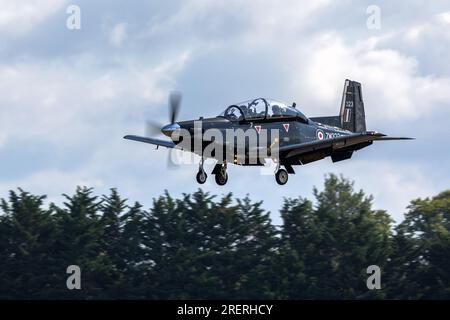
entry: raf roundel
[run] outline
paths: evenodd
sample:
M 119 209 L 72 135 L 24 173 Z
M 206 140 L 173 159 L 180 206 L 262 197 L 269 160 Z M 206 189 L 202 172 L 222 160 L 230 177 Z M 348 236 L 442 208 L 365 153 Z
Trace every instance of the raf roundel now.
M 318 139 L 321 140 L 325 139 L 324 138 L 324 132 L 321 130 L 317 130 L 317 134 L 316 134 Z

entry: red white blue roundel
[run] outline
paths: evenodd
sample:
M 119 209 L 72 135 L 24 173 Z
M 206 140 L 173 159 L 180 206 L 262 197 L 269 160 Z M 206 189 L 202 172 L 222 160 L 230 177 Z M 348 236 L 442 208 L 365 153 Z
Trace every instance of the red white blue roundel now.
M 324 132 L 321 130 L 317 130 L 316 134 L 319 141 L 320 140 L 324 140 L 325 136 Z

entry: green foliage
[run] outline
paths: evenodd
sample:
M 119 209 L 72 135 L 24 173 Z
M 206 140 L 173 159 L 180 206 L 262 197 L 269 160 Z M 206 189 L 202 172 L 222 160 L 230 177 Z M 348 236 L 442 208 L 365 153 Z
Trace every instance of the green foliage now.
M 392 281 L 398 282 L 398 286 L 392 288 L 392 297 L 427 299 L 450 299 L 450 189 L 432 198 L 413 200 L 408 208 L 404 221 L 396 228 L 397 234 L 390 271 L 392 275 Z
M 147 237 L 144 242 L 148 255 L 150 276 L 145 284 L 147 289 L 146 297 L 170 299 L 197 299 L 204 298 L 229 299 L 243 297 L 255 298 L 270 297 L 270 291 L 267 281 L 262 280 L 261 276 L 270 272 L 273 244 L 277 241 L 275 228 L 270 224 L 269 216 L 260 207 L 260 203 L 252 204 L 249 199 L 239 200 L 237 205 L 232 205 L 231 195 L 226 196 L 218 202 L 213 201 L 214 197 L 199 191 L 190 196 L 186 194 L 182 200 L 174 200 L 168 194 L 156 200 L 146 222 Z M 256 279 L 255 274 L 259 275 Z
M 44 197 L 33 196 L 19 189 L 18 193 L 11 191 L 9 197 L 9 201 L 2 200 L 0 207 L 4 213 L 0 218 L 0 297 L 9 298 L 15 298 L 26 297 L 31 299 L 40 297 L 42 292 L 54 283 L 54 275 L 51 268 L 46 268 L 55 260 L 50 251 L 56 240 L 54 236 L 57 231 L 54 219 L 52 218 L 53 210 L 46 210 L 42 209 Z M 37 272 L 37 270 L 47 270 L 50 272 Z
M 366 197 L 362 191 L 354 192 L 352 183 L 342 178 L 331 175 L 325 181 L 325 188 L 321 193 L 315 188 L 314 193 L 318 203 L 314 206 L 310 201 L 303 199 L 287 200 L 282 210 L 284 224 L 281 231 L 286 248 L 291 251 L 292 259 L 298 259 L 297 268 L 287 269 L 287 276 L 297 274 L 298 278 L 294 280 L 295 285 L 290 284 L 283 292 L 289 292 L 287 298 L 304 298 L 311 299 L 315 298 L 338 299 L 371 298 L 375 294 L 383 298 L 383 292 L 367 290 L 366 281 L 367 277 L 366 270 L 369 265 L 378 265 L 383 269 L 390 253 L 392 237 L 390 229 L 391 220 L 385 212 L 371 210 L 371 197 Z
M 93 195 L 93 189 L 78 188 L 73 196 L 64 195 L 66 201 L 60 206 L 45 203 L 45 197 L 32 195 L 22 190 L 13 191 L 0 204 L 0 298 L 7 299 L 259 299 L 311 299 L 450 298 L 450 190 L 430 199 L 412 201 L 404 221 L 394 228 L 387 212 L 372 209 L 372 199 L 360 191 L 355 191 L 352 183 L 341 177 L 331 175 L 326 178 L 323 191 L 314 190 L 315 202 L 303 198 L 285 199 L 281 210 L 282 224 L 279 228 L 271 223 L 270 214 L 262 208 L 262 202 L 254 202 L 249 198 L 233 199 L 231 193 L 219 199 L 200 190 L 175 200 L 167 193 L 155 199 L 150 209 L 146 210 L 138 203 L 130 205 L 115 189 L 100 198 Z M 371 265 L 379 265 L 382 271 L 382 290 L 368 290 L 366 286 L 366 268 Z M 77 265 L 81 268 L 82 290 L 67 290 L 68 265 Z

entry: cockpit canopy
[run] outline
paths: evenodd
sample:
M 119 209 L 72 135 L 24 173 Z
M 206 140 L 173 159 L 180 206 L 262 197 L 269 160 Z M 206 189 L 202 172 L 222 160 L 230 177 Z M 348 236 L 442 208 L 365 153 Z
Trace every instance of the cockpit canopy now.
M 263 98 L 257 98 L 259 99 L 250 100 L 231 105 L 223 112 L 218 116 L 224 117 L 232 121 L 246 121 L 283 118 L 297 118 L 307 123 L 307 118 L 299 111 L 292 106 L 288 106 L 283 102 L 272 100 L 267 100 Z

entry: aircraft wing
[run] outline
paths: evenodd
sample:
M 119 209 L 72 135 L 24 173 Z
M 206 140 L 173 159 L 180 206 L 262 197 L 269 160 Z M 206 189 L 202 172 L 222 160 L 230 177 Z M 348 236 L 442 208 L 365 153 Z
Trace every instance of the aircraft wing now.
M 303 143 L 284 146 L 279 148 L 279 153 L 283 155 L 286 158 L 288 158 L 318 151 L 325 149 L 330 149 L 334 151 L 345 148 L 368 142 L 379 140 L 409 140 L 412 138 L 394 137 L 389 137 L 383 134 L 376 132 L 364 132 L 360 133 L 355 133 L 331 139 L 321 140 L 317 140 L 309 142 Z
M 132 135 L 128 135 L 123 138 L 125 139 L 140 142 L 151 144 L 168 148 L 174 148 L 177 146 L 173 143 L 174 142 L 157 139 L 145 137 L 138 136 Z

